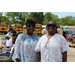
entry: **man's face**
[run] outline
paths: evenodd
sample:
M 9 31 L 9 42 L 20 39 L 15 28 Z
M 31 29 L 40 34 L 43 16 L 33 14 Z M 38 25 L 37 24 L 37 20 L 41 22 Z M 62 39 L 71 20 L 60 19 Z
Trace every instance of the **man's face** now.
M 51 21 L 47 24 L 50 24 L 47 29 L 49 30 L 47 31 L 51 34 L 55 34 L 56 32 L 56 25 L 52 25 L 55 24 L 53 21 Z
M 8 40 L 10 38 L 6 36 L 5 38 Z

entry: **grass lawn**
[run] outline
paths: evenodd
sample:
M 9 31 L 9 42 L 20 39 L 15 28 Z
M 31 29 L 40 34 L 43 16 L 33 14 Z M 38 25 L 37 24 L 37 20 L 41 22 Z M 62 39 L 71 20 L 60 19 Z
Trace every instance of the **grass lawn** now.
M 0 34 L 0 37 L 5 37 L 5 35 Z M 40 38 L 40 37 L 39 36 L 39 38 Z
M 40 37 L 39 38 L 40 40 Z
M 5 35 L 1 35 L 0 33 L 0 37 L 5 37 Z

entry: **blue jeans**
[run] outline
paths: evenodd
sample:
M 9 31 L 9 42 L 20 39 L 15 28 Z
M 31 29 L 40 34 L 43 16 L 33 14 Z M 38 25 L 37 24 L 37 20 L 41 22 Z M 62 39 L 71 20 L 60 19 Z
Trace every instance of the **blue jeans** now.
M 9 58 L 10 54 L 11 53 L 3 53 L 1 54 L 0 55 L 1 56 L 8 56 Z

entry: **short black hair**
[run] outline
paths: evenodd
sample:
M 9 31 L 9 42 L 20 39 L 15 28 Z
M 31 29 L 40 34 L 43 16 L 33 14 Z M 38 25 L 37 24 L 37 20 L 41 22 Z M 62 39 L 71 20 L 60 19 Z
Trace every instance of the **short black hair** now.
M 11 32 L 11 33 L 16 34 L 16 31 L 14 30 L 12 31 Z
M 35 23 L 36 24 L 34 20 L 30 19 L 29 18 L 26 22 L 26 27 L 29 25 L 34 25 L 35 27 Z

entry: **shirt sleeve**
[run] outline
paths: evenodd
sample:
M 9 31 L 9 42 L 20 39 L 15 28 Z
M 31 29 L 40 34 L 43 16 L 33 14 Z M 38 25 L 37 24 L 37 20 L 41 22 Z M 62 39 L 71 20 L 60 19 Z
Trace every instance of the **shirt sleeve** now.
M 61 46 L 62 49 L 61 50 L 62 53 L 68 50 L 70 50 L 70 48 L 68 44 L 68 43 L 64 37 L 62 37 L 61 41 L 62 39 Z
M 20 46 L 21 36 L 19 34 L 18 36 L 15 43 L 15 47 L 14 54 L 13 55 L 15 61 L 17 57 L 19 60 L 20 58 Z
M 40 38 L 36 46 L 35 50 L 36 52 L 40 52 L 41 50 L 41 44 L 42 38 Z

